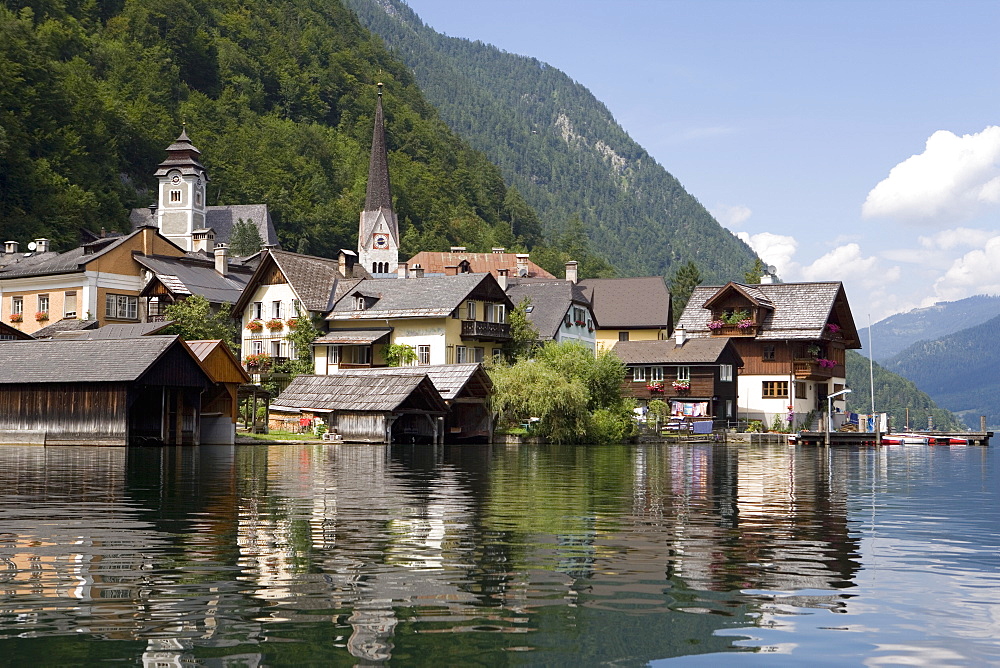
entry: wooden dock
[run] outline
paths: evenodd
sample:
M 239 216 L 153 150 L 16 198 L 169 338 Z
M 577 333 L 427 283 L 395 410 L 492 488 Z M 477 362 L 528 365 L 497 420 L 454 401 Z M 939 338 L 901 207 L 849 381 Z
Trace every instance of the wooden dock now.
M 947 445 L 950 438 L 968 439 L 969 445 L 988 446 L 994 431 L 984 432 L 916 432 L 921 436 L 927 437 L 932 445 Z M 829 432 L 829 442 L 830 446 L 850 445 L 854 446 L 863 445 L 877 445 L 876 433 L 868 432 Z M 823 446 L 826 442 L 826 432 L 802 432 L 797 435 L 796 443 L 807 445 L 814 445 Z

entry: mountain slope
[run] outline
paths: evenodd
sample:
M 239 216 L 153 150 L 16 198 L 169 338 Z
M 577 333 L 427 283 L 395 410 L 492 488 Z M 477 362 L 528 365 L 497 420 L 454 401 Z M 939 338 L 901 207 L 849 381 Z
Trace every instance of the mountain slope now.
M 910 380 L 894 373 L 875 363 L 870 372 L 868 359 L 849 349 L 846 356 L 847 384 L 854 392 L 847 397 L 849 411 L 868 414 L 871 410 L 871 387 L 870 378 L 874 377 L 875 391 L 875 411 L 889 413 L 892 429 L 899 430 L 906 428 L 907 410 L 911 429 L 925 429 L 928 424 L 928 417 L 932 417 L 935 429 L 946 431 L 959 431 L 965 428 L 950 412 L 939 407 L 931 397 Z
M 405 252 L 444 250 L 455 241 L 482 246 L 520 244 L 504 206 L 508 191 L 498 169 L 449 129 L 421 94 L 409 69 L 388 53 L 383 44 L 360 25 L 353 13 L 334 0 L 257 0 L 251 7 L 234 0 L 139 0 L 99 2 L 50 0 L 0 3 L 0 228 L 7 239 L 51 238 L 56 251 L 76 244 L 79 227 L 128 229 L 128 210 L 153 200 L 154 170 L 184 121 L 210 175 L 208 204 L 267 202 L 285 248 L 332 256 L 340 247 L 354 248 L 364 196 L 377 81 L 384 81 L 390 165 Z
M 692 259 L 709 282 L 741 278 L 755 258 L 748 246 L 718 224 L 704 207 L 622 130 L 607 109 L 588 90 L 558 70 L 532 58 L 507 53 L 486 44 L 442 35 L 425 26 L 416 14 L 399 0 L 346 0 L 367 27 L 380 36 L 412 68 L 422 89 L 447 123 L 500 167 L 504 176 L 541 215 L 548 238 L 558 236 L 571 216 L 579 215 L 592 242 L 623 275 L 666 274 Z
M 911 380 L 923 391 L 932 396 L 939 405 L 962 415 L 970 426 L 979 429 L 979 416 L 985 416 L 991 428 L 1000 426 L 1000 379 L 994 371 L 1000 367 L 1000 340 L 997 336 L 1000 320 L 1000 315 L 988 321 L 949 335 L 913 344 L 884 363 L 886 368 Z
M 943 337 L 977 325 L 1000 315 L 1000 296 L 979 295 L 952 302 L 940 302 L 928 307 L 915 309 L 888 317 L 872 325 L 872 341 L 875 359 L 881 362 L 888 360 L 910 346 L 920 341 Z M 868 341 L 868 329 L 859 330 L 862 344 L 867 347 Z

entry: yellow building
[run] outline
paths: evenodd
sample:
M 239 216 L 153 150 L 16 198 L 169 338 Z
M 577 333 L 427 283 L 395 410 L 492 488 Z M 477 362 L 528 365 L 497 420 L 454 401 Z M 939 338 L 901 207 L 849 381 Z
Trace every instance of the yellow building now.
M 579 285 L 590 302 L 596 321 L 596 337 L 597 351 L 610 350 L 618 341 L 666 340 L 672 335 L 672 313 L 671 296 L 662 276 L 604 279 L 587 279 L 580 281 Z

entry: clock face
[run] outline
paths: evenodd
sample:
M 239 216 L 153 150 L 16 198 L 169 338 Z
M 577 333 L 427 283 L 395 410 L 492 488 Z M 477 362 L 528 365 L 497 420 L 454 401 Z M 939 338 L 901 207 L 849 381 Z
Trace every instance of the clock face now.
M 178 184 L 180 181 L 180 177 L 176 174 L 172 176 L 171 181 L 174 184 Z
M 388 248 L 389 244 L 389 238 L 387 234 L 375 234 L 373 240 L 373 244 L 374 248 L 379 249 L 383 249 Z

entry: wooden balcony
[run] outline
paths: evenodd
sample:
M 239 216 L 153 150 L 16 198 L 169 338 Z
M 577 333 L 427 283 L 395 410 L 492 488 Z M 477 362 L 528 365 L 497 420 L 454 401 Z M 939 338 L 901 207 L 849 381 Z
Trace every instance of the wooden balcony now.
M 844 368 L 842 365 L 828 366 L 821 366 L 816 358 L 797 358 L 793 361 L 794 369 L 794 374 L 797 379 L 804 380 L 826 380 L 836 376 L 844 376 Z
M 740 327 L 735 324 L 726 324 L 719 328 L 710 330 L 713 337 L 714 336 L 739 337 L 751 337 L 756 336 L 759 328 L 756 324 L 749 327 Z
M 462 321 L 461 338 L 473 340 L 504 342 L 511 340 L 510 327 L 509 323 L 499 323 L 469 320 Z

